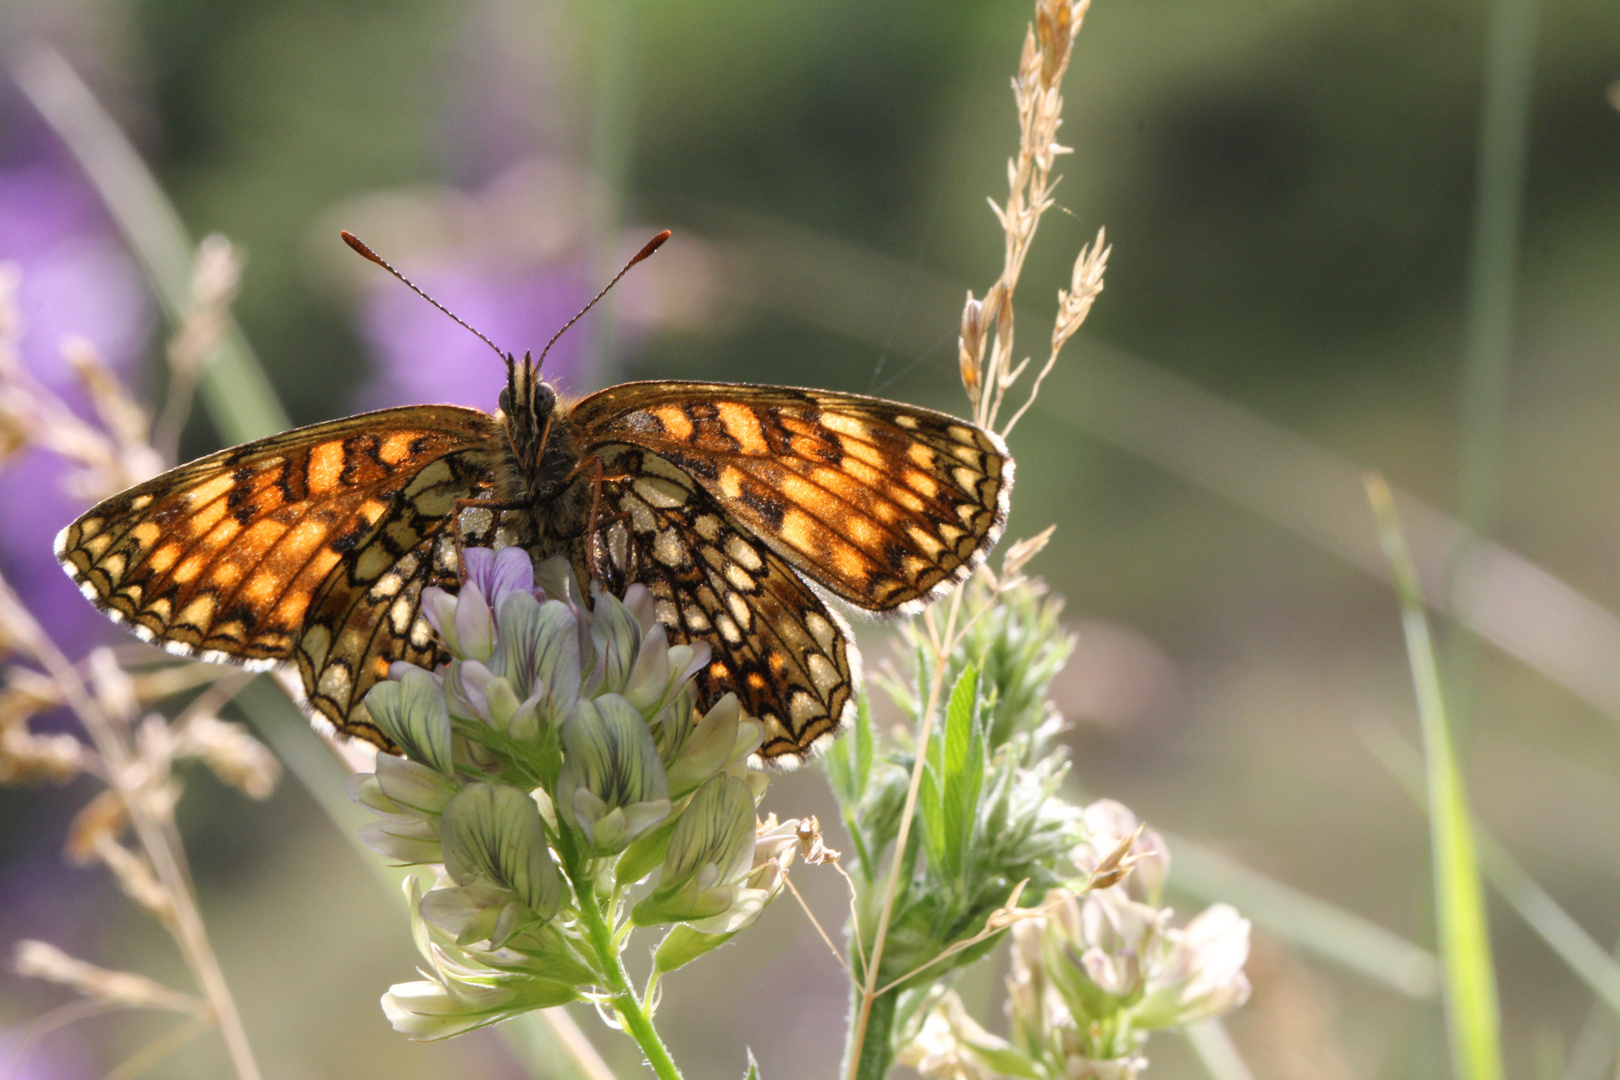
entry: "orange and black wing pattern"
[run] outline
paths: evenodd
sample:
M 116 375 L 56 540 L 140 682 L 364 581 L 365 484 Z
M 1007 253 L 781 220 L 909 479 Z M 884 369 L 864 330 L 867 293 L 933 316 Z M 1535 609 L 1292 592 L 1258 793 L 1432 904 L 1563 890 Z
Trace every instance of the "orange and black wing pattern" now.
M 868 611 L 914 613 L 968 575 L 995 542 L 1004 524 L 1014 465 L 1000 437 L 947 414 L 859 395 L 814 390 L 721 383 L 641 382 L 615 386 L 582 400 L 572 411 L 583 454 L 613 442 L 647 449 L 686 472 L 742 526 L 798 571 L 848 603 Z
M 179 654 L 261 668 L 292 660 L 300 668 L 309 702 L 347 733 L 382 742 L 359 700 L 397 658 L 431 665 L 439 650 L 417 606 L 425 584 L 455 584 L 458 565 L 449 526 L 456 501 L 489 495 L 503 439 L 496 419 L 475 410 L 444 406 L 421 406 L 377 412 L 298 429 L 204 457 L 103 501 L 61 532 L 56 555 L 92 603 L 141 637 Z
M 744 712 L 761 720 L 766 732 L 760 756 L 789 768 L 831 740 L 853 716 L 858 659 L 842 621 L 785 561 L 728 512 L 685 469 L 638 447 L 619 444 L 595 449 L 609 478 L 602 483 L 602 524 L 590 534 L 586 554 L 590 575 L 611 592 L 620 593 L 632 583 L 645 584 L 655 598 L 657 616 L 674 641 L 706 640 L 713 650 L 709 667 L 697 676 L 705 706 L 731 690 L 737 693 Z

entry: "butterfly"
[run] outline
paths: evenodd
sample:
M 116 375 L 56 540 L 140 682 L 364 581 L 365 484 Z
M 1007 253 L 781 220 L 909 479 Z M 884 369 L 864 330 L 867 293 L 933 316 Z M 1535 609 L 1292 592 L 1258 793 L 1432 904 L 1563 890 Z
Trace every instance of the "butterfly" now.
M 852 393 L 735 383 L 656 381 L 622 383 L 571 403 L 540 377 L 540 362 L 504 353 L 508 379 L 495 414 L 451 405 L 421 405 L 371 412 L 293 430 L 205 456 L 104 500 L 60 532 L 55 551 L 65 570 L 97 608 L 141 638 L 179 655 L 261 669 L 291 662 L 301 676 L 307 704 L 347 735 L 392 748 L 365 711 L 364 696 L 400 660 L 431 668 L 450 659 L 420 610 L 423 588 L 458 586 L 461 546 L 525 547 L 535 560 L 567 557 L 586 596 L 591 582 L 617 594 L 636 582 L 648 588 L 671 642 L 708 641 L 712 658 L 697 678 L 701 709 L 731 691 L 764 726 L 763 759 L 791 767 L 828 743 L 854 718 L 859 654 L 830 597 L 870 613 L 914 613 L 969 576 L 998 538 L 1006 517 L 1014 463 L 998 435 L 944 413 Z

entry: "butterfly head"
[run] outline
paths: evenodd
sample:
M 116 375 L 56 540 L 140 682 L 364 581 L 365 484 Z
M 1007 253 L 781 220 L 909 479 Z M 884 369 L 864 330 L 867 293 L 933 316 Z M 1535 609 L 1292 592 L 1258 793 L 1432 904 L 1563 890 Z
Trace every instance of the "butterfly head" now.
M 499 402 L 515 457 L 524 469 L 531 472 L 540 469 L 558 400 L 556 391 L 540 377 L 540 364 L 527 352 L 521 362 L 512 354 L 506 354 L 508 378 L 506 387 L 501 391 Z

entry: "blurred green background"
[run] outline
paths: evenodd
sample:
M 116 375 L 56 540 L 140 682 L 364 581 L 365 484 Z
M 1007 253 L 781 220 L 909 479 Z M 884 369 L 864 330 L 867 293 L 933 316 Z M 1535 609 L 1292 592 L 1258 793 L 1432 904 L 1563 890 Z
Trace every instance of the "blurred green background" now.
M 1011 445 L 1019 466 L 1009 537 L 1059 527 L 1035 568 L 1065 600 L 1078 651 L 1058 686 L 1085 795 L 1120 799 L 1148 821 L 1432 949 L 1426 823 L 1370 749 L 1393 730 L 1416 742 L 1415 708 L 1391 590 L 1356 563 L 1373 530 L 1347 462 L 1376 468 L 1435 508 L 1455 513 L 1487 5 L 1456 0 L 1098 0 L 1081 35 L 1067 85 L 1063 180 L 1019 292 L 1022 351 L 1041 351 L 1074 252 L 1104 224 L 1114 248 L 1105 294 Z M 312 422 L 381 402 L 430 364 L 388 330 L 404 292 L 341 248 L 334 231 L 350 226 L 408 273 L 464 268 L 573 297 L 663 226 L 677 237 L 584 331 L 565 385 L 576 393 L 628 377 L 720 378 L 861 390 L 960 411 L 954 336 L 964 288 L 982 292 L 999 270 L 1002 238 L 983 199 L 1002 197 L 1016 129 L 1008 85 L 1030 10 L 1026 1 L 536 0 L 6 0 L 0 30 L 8 55 L 50 42 L 76 66 L 136 142 L 195 235 L 220 230 L 248 252 L 237 316 L 295 421 Z M 1564 685 L 1488 644 L 1480 650 L 1464 741 L 1476 810 L 1571 914 L 1606 945 L 1620 936 L 1620 712 L 1602 687 L 1620 663 L 1608 612 L 1620 605 L 1620 114 L 1605 95 L 1620 77 L 1620 6 L 1610 0 L 1541 2 L 1495 537 L 1534 565 L 1480 617 L 1573 669 Z M 305 792 L 290 779 L 267 804 L 249 804 L 198 774 L 181 812 L 207 915 L 269 1077 L 519 1077 L 509 1046 L 491 1033 L 420 1047 L 390 1032 L 376 998 L 414 965 L 404 918 Z M 735 944 L 669 981 L 659 1024 L 691 1076 L 738 1075 L 750 1045 L 769 1080 L 831 1076 L 844 1038 L 843 976 L 789 899 Z M 1440 1008 L 1260 929 L 1251 968 L 1255 997 L 1229 1024 L 1256 1077 L 1319 1080 L 1443 1075 Z M 61 833 L 82 792 L 0 790 L 5 936 L 50 936 L 86 959 L 184 981 L 165 941 L 95 872 L 59 868 Z M 1508 907 L 1492 902 L 1509 1068 L 1521 1078 L 1614 1076 L 1614 1020 Z M 27 1076 L 98 1076 L 158 1030 L 148 1015 L 95 1020 L 51 1037 Z M 24 97 L 0 94 L 0 165 L 58 158 Z M 766 808 L 836 818 L 814 769 L 778 779 Z M 0 974 L 0 1023 L 13 1034 L 62 995 Z M 1149 1045 L 1153 1077 L 1204 1076 L 1185 1042 L 1164 1036 Z M 794 877 L 828 923 L 842 922 L 842 887 L 829 871 Z M 153 1075 L 220 1076 L 218 1046 L 203 1038 Z M 580 1020 L 624 1077 L 638 1072 L 632 1046 L 582 1011 Z M 552 327 L 506 329 L 469 315 L 506 348 L 539 348 Z M 888 653 L 886 629 L 861 628 L 869 669 Z M 992 971 L 968 995 L 999 1019 Z M 218 444 L 201 420 L 186 433 L 188 453 Z

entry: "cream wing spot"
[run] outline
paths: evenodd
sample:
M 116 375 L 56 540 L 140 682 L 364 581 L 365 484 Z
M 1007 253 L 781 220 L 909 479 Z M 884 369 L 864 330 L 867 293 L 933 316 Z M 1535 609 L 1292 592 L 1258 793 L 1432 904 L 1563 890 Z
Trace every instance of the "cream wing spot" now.
M 215 608 L 214 596 L 205 593 L 194 598 L 179 612 L 176 623 L 201 629 L 207 627 L 212 620 Z
M 235 486 L 236 482 L 230 473 L 222 473 L 212 479 L 201 484 L 185 494 L 184 499 L 189 507 L 196 508 L 215 502 L 230 491 Z
M 334 662 L 329 664 L 321 671 L 317 686 L 317 692 L 336 701 L 347 701 L 352 684 L 352 679 L 348 666 L 341 662 Z
M 742 567 L 733 563 L 725 566 L 723 571 L 729 584 L 740 592 L 751 592 L 755 587 L 754 580 Z

